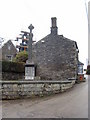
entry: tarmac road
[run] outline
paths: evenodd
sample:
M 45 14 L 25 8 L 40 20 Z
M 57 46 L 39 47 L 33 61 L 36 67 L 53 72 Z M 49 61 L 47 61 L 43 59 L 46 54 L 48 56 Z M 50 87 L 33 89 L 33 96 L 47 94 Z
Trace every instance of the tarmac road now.
M 83 82 L 79 84 L 77 84 L 72 88 L 70 89 L 66 92 L 50 96 L 46 97 L 38 98 L 29 99 L 19 100 L 13 100 L 3 101 L 2 104 L 2 114 L 3 118 L 88 118 L 88 80 L 85 82 Z

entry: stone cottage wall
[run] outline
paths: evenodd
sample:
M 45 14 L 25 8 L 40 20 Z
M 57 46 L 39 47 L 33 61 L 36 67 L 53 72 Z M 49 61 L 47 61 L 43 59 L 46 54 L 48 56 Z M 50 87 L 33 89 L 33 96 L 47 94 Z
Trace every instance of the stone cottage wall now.
M 61 80 L 65 80 L 69 78 L 76 78 L 77 72 L 78 57 L 77 59 L 78 54 L 76 50 L 75 41 L 72 41 L 59 35 L 53 35 L 51 34 L 47 36 L 35 44 L 33 49 L 34 61 L 37 66 L 36 73 L 36 75 L 41 77 L 41 79 L 45 79 L 54 80 L 52 79 Z
M 7 43 L 6 42 L 2 48 L 2 59 L 4 60 L 8 60 L 6 56 L 10 55 L 11 57 L 12 55 L 12 59 L 16 56 L 17 52 L 16 48 L 15 47 L 11 41 L 10 39 Z

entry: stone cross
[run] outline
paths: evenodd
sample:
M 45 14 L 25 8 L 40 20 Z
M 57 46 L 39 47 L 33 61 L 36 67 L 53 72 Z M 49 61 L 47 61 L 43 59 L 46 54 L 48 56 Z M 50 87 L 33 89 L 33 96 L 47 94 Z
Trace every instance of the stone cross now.
M 34 27 L 31 23 L 29 27 L 28 27 L 30 30 L 29 38 L 28 43 L 28 62 L 32 63 L 32 47 L 33 39 L 32 41 L 33 36 L 32 29 L 33 31 Z
M 30 26 L 28 28 L 30 29 L 30 33 L 32 33 L 32 31 L 34 28 L 34 27 L 31 23 Z

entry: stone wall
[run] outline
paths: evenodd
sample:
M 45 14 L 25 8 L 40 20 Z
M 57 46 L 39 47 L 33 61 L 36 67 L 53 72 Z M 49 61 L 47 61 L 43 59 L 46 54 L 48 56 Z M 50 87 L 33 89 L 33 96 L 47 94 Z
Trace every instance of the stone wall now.
M 52 80 L 56 79 L 57 80 L 65 80 L 69 78 L 76 78 L 77 76 L 78 57 L 78 54 L 77 49 L 75 43 L 75 41 L 70 40 L 60 35 L 54 35 L 50 34 L 44 38 L 36 43 L 33 47 L 33 57 L 34 61 L 37 66 L 36 73 L 36 75 L 41 77 L 41 79 L 45 79 Z
M 34 96 L 40 96 L 53 94 L 63 92 L 70 88 L 75 84 L 75 80 L 71 81 L 0 81 L 0 92 L 2 92 L 2 99 L 11 99 L 24 98 L 28 98 Z

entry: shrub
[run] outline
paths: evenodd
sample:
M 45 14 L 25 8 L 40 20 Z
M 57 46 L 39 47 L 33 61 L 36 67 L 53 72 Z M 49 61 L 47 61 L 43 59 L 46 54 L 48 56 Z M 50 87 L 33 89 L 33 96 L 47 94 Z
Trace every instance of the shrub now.
M 90 65 L 87 66 L 86 74 L 90 75 Z
M 25 71 L 24 68 L 25 64 L 24 66 L 24 63 L 22 63 L 18 62 L 20 63 L 16 62 L 6 61 L 2 61 L 2 72 L 9 72 L 22 73 Z
M 87 69 L 90 69 L 90 65 L 89 66 L 88 64 Z
M 25 51 L 21 51 L 23 52 L 19 52 L 13 60 L 15 62 L 26 62 L 26 61 L 28 58 L 28 53 Z
M 86 73 L 88 75 L 90 75 L 90 70 L 87 70 Z

